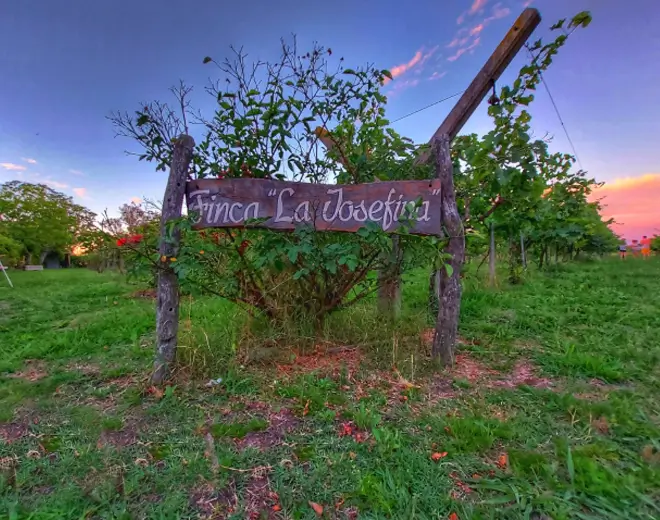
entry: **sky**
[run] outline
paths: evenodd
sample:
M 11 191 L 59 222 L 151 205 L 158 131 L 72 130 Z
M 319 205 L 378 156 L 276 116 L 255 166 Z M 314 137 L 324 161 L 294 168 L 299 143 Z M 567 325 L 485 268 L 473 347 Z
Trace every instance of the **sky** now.
M 615 231 L 631 239 L 660 232 L 660 159 L 656 148 L 660 131 L 660 5 L 657 0 L 472 0 L 336 0 L 332 2 L 245 0 L 241 2 L 149 0 L 25 0 L 0 3 L 0 182 L 16 179 L 31 182 L 44 182 L 100 214 L 106 207 L 112 215 L 122 203 L 146 198 L 161 200 L 167 176 L 124 152 L 139 150 L 129 139 L 117 137 L 107 117 L 114 110 L 133 110 L 145 101 L 170 99 L 168 88 L 182 79 L 195 87 L 193 103 L 208 114 L 213 107 L 203 90 L 212 71 L 201 62 L 208 55 L 220 60 L 229 53 L 229 45 L 243 47 L 253 59 L 276 59 L 280 38 L 296 33 L 300 47 L 310 47 L 314 40 L 333 49 L 333 56 L 343 56 L 347 66 L 369 64 L 390 69 L 396 77 L 384 88 L 389 100 L 387 115 L 393 121 L 431 103 L 465 89 L 527 4 L 540 10 L 543 20 L 531 39 L 548 35 L 550 24 L 584 10 L 592 11 L 593 24 L 571 36 L 545 77 L 584 170 L 606 185 L 595 196 L 603 197 L 604 215 L 616 219 Z M 551 134 L 553 151 L 572 152 L 547 92 L 541 88 L 531 109 L 535 135 Z M 420 143 L 426 143 L 458 98 L 454 98 L 392 124 L 396 130 Z M 466 124 L 462 133 L 486 133 L 491 127 L 484 103 Z M 526 56 L 520 53 L 498 82 L 502 85 L 513 81 Z

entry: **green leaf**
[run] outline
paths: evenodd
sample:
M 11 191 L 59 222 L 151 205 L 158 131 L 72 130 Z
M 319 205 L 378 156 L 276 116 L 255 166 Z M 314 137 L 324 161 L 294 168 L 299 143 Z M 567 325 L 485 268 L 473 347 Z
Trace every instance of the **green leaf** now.
M 288 250 L 287 255 L 291 263 L 296 263 L 298 256 L 299 250 L 297 246 L 292 247 Z
M 568 446 L 567 449 L 567 469 L 572 486 L 573 485 L 574 485 L 575 478 L 575 474 L 574 463 L 570 446 Z
M 382 75 L 390 79 L 391 80 L 393 80 L 393 76 L 391 72 L 388 70 L 387 69 L 383 69 L 381 72 Z
M 452 276 L 454 271 L 452 266 L 448 263 L 444 264 L 444 266 L 447 276 L 451 277 Z
M 207 56 L 203 59 L 203 64 L 206 64 L 213 61 L 211 57 Z

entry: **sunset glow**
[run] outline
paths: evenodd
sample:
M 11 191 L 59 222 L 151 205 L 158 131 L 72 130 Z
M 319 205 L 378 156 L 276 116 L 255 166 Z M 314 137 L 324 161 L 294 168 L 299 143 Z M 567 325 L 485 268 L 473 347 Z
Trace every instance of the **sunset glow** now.
M 644 235 L 649 236 L 660 234 L 660 174 L 656 173 L 633 177 L 621 178 L 608 182 L 592 194 L 592 199 L 600 199 L 603 207 L 602 213 L 605 218 L 614 218 L 616 223 L 611 227 L 616 233 L 622 235 L 628 240 L 639 239 Z

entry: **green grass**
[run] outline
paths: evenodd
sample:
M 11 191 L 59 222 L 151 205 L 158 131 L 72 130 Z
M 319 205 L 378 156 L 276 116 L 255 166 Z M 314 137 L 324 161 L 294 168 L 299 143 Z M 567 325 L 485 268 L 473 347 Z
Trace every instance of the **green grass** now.
M 529 272 L 523 285 L 489 290 L 469 268 L 464 283 L 458 366 L 451 372 L 433 373 L 419 334 L 431 324 L 426 309 L 426 274 L 415 273 L 404 287 L 403 316 L 392 324 L 377 314 L 373 300 L 332 317 L 320 343 L 359 349 L 361 362 L 349 350 L 336 356 L 336 364 L 305 365 L 311 357 L 296 358 L 286 347 L 294 336 L 250 321 L 243 311 L 225 302 L 210 298 L 182 298 L 180 339 L 182 367 L 175 380 L 163 393 L 149 388 L 146 382 L 153 352 L 154 302 L 131 296 L 139 289 L 116 275 L 79 270 L 10 273 L 16 289 L 0 284 L 0 518 L 242 518 L 253 510 L 286 518 L 317 519 L 308 501 L 321 503 L 329 517 L 348 518 L 357 510 L 359 518 L 442 519 L 455 512 L 460 519 L 537 519 L 660 518 L 660 261 L 630 260 L 559 265 L 544 273 Z M 524 362 L 554 387 L 493 384 Z M 467 362 L 499 372 L 480 379 L 461 371 Z M 316 342 L 309 338 L 298 345 L 311 355 Z M 221 385 L 205 387 L 209 378 L 223 377 Z M 413 385 L 400 384 L 399 374 Z M 216 440 L 210 447 L 207 432 Z

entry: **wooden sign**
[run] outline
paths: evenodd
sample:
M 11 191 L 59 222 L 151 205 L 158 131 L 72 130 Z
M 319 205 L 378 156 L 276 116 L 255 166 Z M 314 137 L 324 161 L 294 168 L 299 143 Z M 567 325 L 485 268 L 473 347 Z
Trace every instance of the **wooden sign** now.
M 186 188 L 187 208 L 198 216 L 195 229 L 233 227 L 244 227 L 246 222 L 255 219 L 268 219 L 259 226 L 272 229 L 291 230 L 302 224 L 310 224 L 319 230 L 355 232 L 369 221 L 378 223 L 384 231 L 391 232 L 401 227 L 401 219 L 408 219 L 412 222 L 411 233 L 422 235 L 439 235 L 441 230 L 440 199 L 440 183 L 438 179 L 430 180 L 381 182 L 355 185 L 336 185 L 300 183 L 261 179 L 201 179 L 188 182 Z

